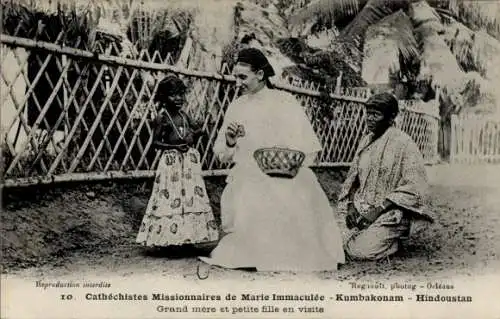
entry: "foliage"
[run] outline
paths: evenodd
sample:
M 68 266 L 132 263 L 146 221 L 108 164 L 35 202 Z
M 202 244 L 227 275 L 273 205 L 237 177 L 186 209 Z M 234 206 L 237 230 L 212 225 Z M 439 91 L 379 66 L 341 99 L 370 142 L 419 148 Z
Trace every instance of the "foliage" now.
M 178 40 L 180 38 L 186 38 L 187 32 L 192 21 L 192 16 L 187 12 L 172 11 L 166 10 L 156 12 L 152 12 L 144 10 L 137 10 L 132 13 L 127 30 L 127 35 L 132 42 L 137 44 L 140 49 L 148 49 L 152 46 L 156 47 L 161 46 L 162 49 L 166 46 L 168 46 L 168 43 L 161 45 L 162 41 Z
M 439 12 L 442 17 L 447 18 L 452 18 L 463 24 L 468 28 L 474 31 L 478 31 L 484 29 L 491 36 L 500 41 L 500 3 L 497 1 L 481 1 L 459 0 L 427 0 L 428 3 Z
M 497 50 L 490 40 L 499 37 L 500 4 L 465 0 L 283 0 L 248 0 L 234 3 L 234 25 L 230 27 L 235 39 L 222 42 L 217 35 L 206 41 L 207 34 L 214 33 L 211 29 L 201 30 L 196 34 L 191 31 L 199 28 L 195 20 L 200 1 L 188 1 L 174 0 L 169 1 L 151 0 L 143 3 L 139 0 L 98 2 L 94 0 L 60 0 L 38 3 L 27 0 L 2 0 L 2 23 L 4 33 L 52 42 L 56 41 L 62 30 L 67 30 L 58 41 L 70 46 L 93 47 L 94 42 L 105 44 L 113 43 L 120 50 L 120 39 L 114 35 L 96 34 L 96 28 L 103 17 L 119 23 L 123 27 L 122 34 L 135 44 L 137 48 L 161 52 L 163 59 L 168 53 L 176 60 L 189 34 L 194 37 L 194 48 L 204 54 L 216 50 L 205 46 L 221 45 L 224 62 L 231 66 L 233 57 L 240 44 L 237 36 L 256 30 L 258 40 L 265 49 L 278 47 L 280 52 L 298 64 L 291 72 L 309 80 L 324 75 L 323 83 L 342 73 L 342 85 L 362 86 L 361 63 L 369 57 L 366 48 L 371 47 L 375 59 L 382 54 L 386 60 L 390 59 L 376 43 L 390 42 L 397 47 L 393 63 L 399 81 L 406 81 L 406 85 L 417 87 L 417 80 L 422 83 L 447 82 L 455 86 L 454 94 L 465 94 L 467 87 L 475 86 L 465 77 L 465 72 L 477 72 L 483 77 L 490 80 L 497 76 L 492 67 L 496 59 L 487 57 Z M 335 29 L 330 46 L 325 52 L 307 46 L 304 35 L 319 33 L 326 29 Z M 288 32 L 302 24 L 302 34 L 284 34 L 275 22 L 290 15 Z M 437 47 L 445 56 L 454 58 L 450 63 L 436 58 Z M 454 64 L 453 76 L 447 75 L 444 66 Z M 462 77 L 461 81 L 449 81 L 453 78 Z M 211 24 L 202 20 L 198 24 Z M 51 6 L 57 10 L 47 10 Z
M 91 31 L 95 28 L 95 24 L 90 20 L 86 14 L 80 14 L 74 9 L 67 11 L 60 8 L 55 12 L 50 13 L 34 8 L 12 2 L 2 2 L 2 25 L 3 33 L 14 36 L 35 39 L 42 41 L 53 42 L 63 43 L 67 46 L 74 47 L 81 47 L 88 42 Z
M 399 10 L 407 11 L 410 4 L 419 1 L 411 0 L 316 0 L 303 7 L 290 18 L 291 24 L 300 24 L 313 18 L 319 18 L 322 23 L 333 25 L 342 30 L 343 37 L 347 39 L 354 36 L 361 36 L 366 29 L 389 15 Z M 485 28 L 490 35 L 500 40 L 500 6 L 498 2 L 494 1 L 447 0 L 426 0 L 427 3 L 439 13 L 441 17 L 452 17 L 459 21 L 471 29 L 475 31 Z
M 349 47 L 356 47 L 362 50 L 365 42 L 371 39 L 380 39 L 380 44 L 397 43 L 399 53 L 393 64 L 399 64 L 399 81 L 405 80 L 410 92 L 414 91 L 424 83 L 441 87 L 447 102 L 445 113 L 456 112 L 466 105 L 474 105 L 481 102 L 478 96 L 485 94 L 489 86 L 476 72 L 490 80 L 496 77 L 496 73 L 491 71 L 491 66 L 496 61 L 491 52 L 497 52 L 500 45 L 496 46 L 482 36 L 481 41 L 477 41 L 478 30 L 485 30 L 490 36 L 498 38 L 500 27 L 500 4 L 493 1 L 441 0 L 318 0 L 304 7 L 290 19 L 293 26 L 312 19 L 325 25 L 333 25 L 340 30 L 339 36 L 332 39 L 332 47 L 344 42 Z M 371 44 L 374 54 L 386 56 L 388 51 L 381 46 L 377 50 L 372 40 Z M 362 55 L 362 59 L 369 58 Z
M 367 0 L 340 0 L 336 1 L 326 0 L 316 0 L 303 7 L 290 18 L 290 23 L 295 25 L 296 24 L 304 23 L 314 17 L 318 17 L 320 22 L 327 24 L 334 25 L 338 28 L 342 28 L 358 14 L 360 10 L 367 2 Z
M 328 52 L 310 48 L 303 39 L 297 38 L 287 38 L 278 40 L 278 44 L 281 51 L 295 62 L 299 66 L 288 69 L 288 73 L 299 77 L 307 81 L 312 81 L 324 85 L 335 85 L 334 80 L 342 73 L 342 86 L 359 87 L 365 84 L 360 75 L 359 71 L 354 70 L 346 61 L 346 54 L 342 52 Z

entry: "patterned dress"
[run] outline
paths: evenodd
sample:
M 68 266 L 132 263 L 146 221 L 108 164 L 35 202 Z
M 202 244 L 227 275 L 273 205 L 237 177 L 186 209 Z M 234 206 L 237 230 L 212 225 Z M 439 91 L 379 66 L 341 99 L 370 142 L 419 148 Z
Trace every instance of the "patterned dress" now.
M 154 184 L 151 196 L 147 206 L 145 215 L 142 221 L 136 242 L 149 247 L 204 243 L 218 240 L 218 227 L 211 208 L 209 199 L 201 172 L 200 154 L 196 149 L 191 148 L 185 153 L 175 149 L 163 150 L 155 176 Z M 161 134 L 157 137 L 164 141 L 161 137 L 166 135 Z

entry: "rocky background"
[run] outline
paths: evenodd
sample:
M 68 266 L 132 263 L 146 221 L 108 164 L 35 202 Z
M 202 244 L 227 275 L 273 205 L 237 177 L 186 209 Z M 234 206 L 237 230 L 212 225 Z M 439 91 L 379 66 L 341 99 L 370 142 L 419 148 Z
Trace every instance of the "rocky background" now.
M 86 45 L 81 48 L 95 49 L 95 43 L 116 44 L 120 49 L 113 53 L 135 59 L 142 49 L 160 55 L 186 67 L 217 72 L 230 72 L 233 54 L 243 45 L 257 46 L 266 51 L 279 73 L 334 88 L 340 76 L 342 86 L 392 89 L 403 99 L 434 100 L 439 87 L 442 94 L 440 101 L 442 115 L 466 111 L 495 113 L 497 109 L 497 101 L 500 49 L 496 16 L 498 9 L 492 1 L 486 9 L 464 1 L 396 1 L 379 0 L 363 1 L 305 1 L 251 0 L 149 1 L 141 2 L 84 1 L 34 2 L 2 0 L 3 33 L 54 42 L 61 30 L 65 32 L 64 44 L 77 47 L 76 38 Z M 3 189 L 2 211 L 0 227 L 3 272 L 24 275 L 112 272 L 125 276 L 137 273 L 194 278 L 197 252 L 187 249 L 151 256 L 133 243 L 150 191 L 150 181 L 107 183 L 76 183 L 34 188 Z M 338 273 L 320 275 L 326 278 L 382 278 L 396 275 L 441 278 L 498 271 L 500 249 L 498 209 L 498 167 L 430 167 L 432 206 L 439 219 L 420 237 L 408 243 L 402 253 L 389 261 L 349 264 Z M 333 205 L 346 171 L 331 169 L 317 171 L 317 176 Z M 206 181 L 215 214 L 219 213 L 218 206 L 225 179 L 212 177 Z M 244 272 L 218 270 L 213 278 L 266 279 L 280 274 L 251 274 Z M 344 215 L 337 218 L 342 225 Z M 366 8 L 382 8 L 374 11 Z

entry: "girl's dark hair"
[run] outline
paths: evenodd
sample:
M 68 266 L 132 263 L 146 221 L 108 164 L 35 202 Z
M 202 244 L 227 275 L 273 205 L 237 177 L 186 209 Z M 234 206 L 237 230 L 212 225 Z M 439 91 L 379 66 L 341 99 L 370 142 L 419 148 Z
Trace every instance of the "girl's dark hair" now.
M 182 80 L 177 77 L 175 74 L 170 74 L 163 78 L 158 85 L 157 90 L 155 94 L 154 101 L 159 102 L 165 100 L 167 97 L 177 93 L 183 93 L 186 91 L 187 87 Z

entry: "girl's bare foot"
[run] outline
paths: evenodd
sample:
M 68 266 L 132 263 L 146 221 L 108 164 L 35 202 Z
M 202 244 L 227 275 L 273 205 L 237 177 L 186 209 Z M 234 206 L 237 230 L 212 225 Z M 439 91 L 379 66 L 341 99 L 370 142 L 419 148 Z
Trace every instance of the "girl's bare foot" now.
M 203 262 L 199 262 L 197 266 L 197 275 L 200 280 L 204 280 L 208 278 L 209 276 L 211 266 L 210 265 Z

